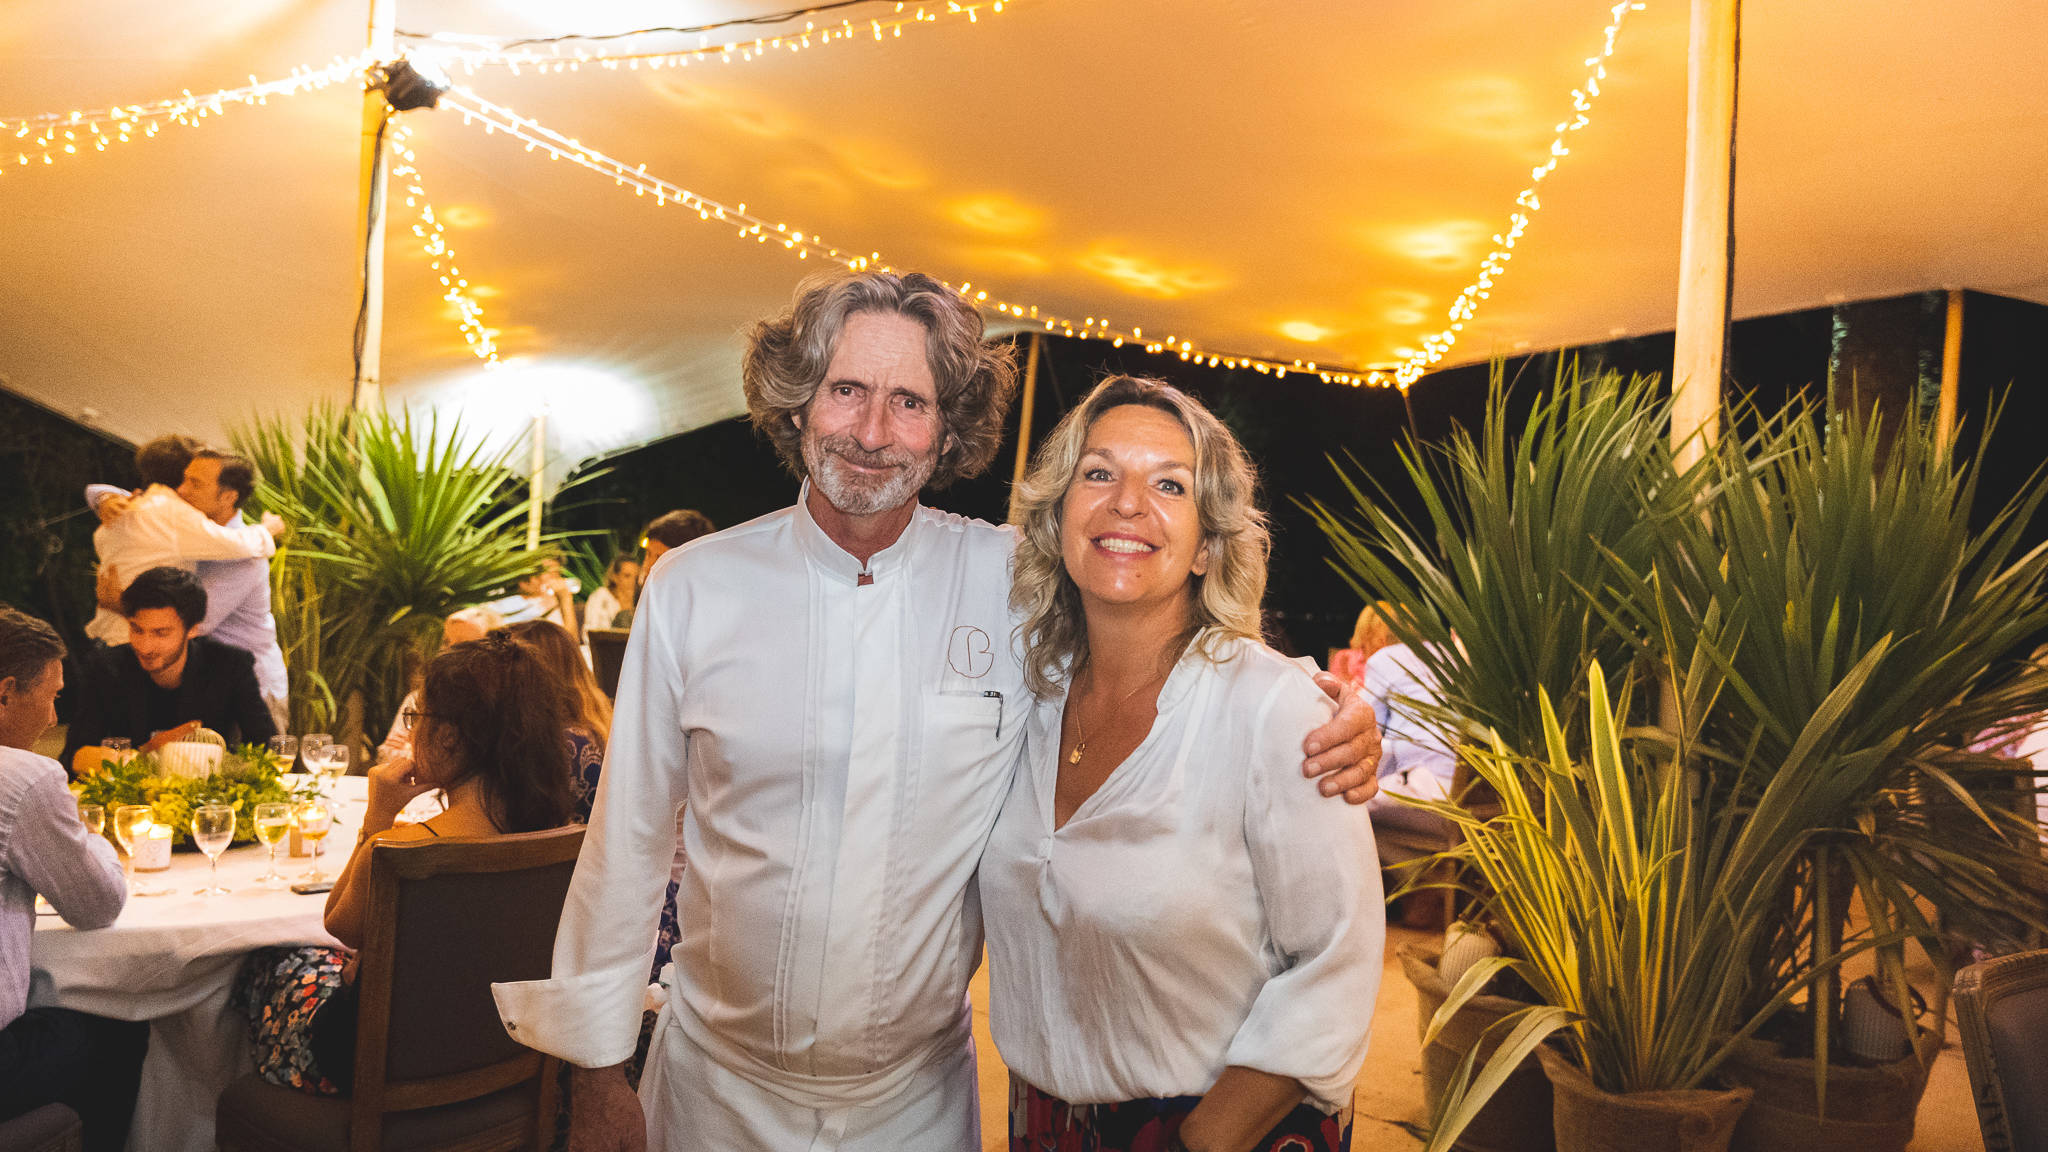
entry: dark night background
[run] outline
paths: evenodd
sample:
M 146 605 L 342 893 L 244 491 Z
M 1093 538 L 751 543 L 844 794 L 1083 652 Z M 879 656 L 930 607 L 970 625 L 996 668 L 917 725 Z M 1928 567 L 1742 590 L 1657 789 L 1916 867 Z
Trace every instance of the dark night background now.
M 1396 448 L 1411 432 L 1426 443 L 1441 439 L 1454 424 L 1477 427 L 1491 369 L 1483 364 L 1427 375 L 1409 390 L 1407 410 L 1394 390 L 1342 387 L 1296 373 L 1281 380 L 1249 370 L 1216 369 L 1100 342 L 1047 336 L 1042 347 L 1032 433 L 1033 446 L 1104 375 L 1122 372 L 1160 377 L 1202 398 L 1242 439 L 1258 465 L 1273 525 L 1274 551 L 1267 602 L 1271 617 L 1298 652 L 1318 656 L 1347 642 L 1359 601 L 1328 563 L 1324 538 L 1294 500 L 1316 498 L 1335 506 L 1345 497 L 1330 460 L 1354 457 L 1368 475 L 1402 495 Z M 697 508 L 725 528 L 791 503 L 797 485 L 744 420 L 730 420 L 584 466 L 608 471 L 574 490 L 552 520 L 559 527 L 605 531 L 623 547 L 652 516 L 673 508 Z M 2048 425 L 2048 369 L 2038 352 L 2040 331 L 2048 331 L 2048 307 L 1971 292 L 1967 295 L 1958 418 L 1966 446 L 1996 397 L 2009 393 L 1979 490 L 1980 516 L 1995 510 L 2043 460 L 2039 432 Z M 1802 389 L 1825 389 L 1838 343 L 1838 309 L 1820 309 L 1737 322 L 1726 366 L 1734 383 L 1767 405 Z M 1669 374 L 1674 339 L 1664 334 L 1508 359 L 1503 367 L 1519 396 L 1532 396 L 1554 378 L 1561 360 L 1631 372 Z M 1005 519 L 1015 456 L 1017 411 L 1012 411 L 1003 452 L 985 476 L 926 496 L 937 507 L 998 522 Z M 1939 294 L 1898 299 L 1909 316 L 1935 317 L 1899 334 L 1938 384 L 1941 344 Z M 2034 526 L 2033 540 L 2048 538 L 2048 518 Z
M 1117 371 L 1159 376 L 1202 398 L 1241 436 L 1261 470 L 1276 545 L 1267 601 L 1273 620 L 1296 650 L 1318 656 L 1346 641 L 1359 603 L 1327 562 L 1325 541 L 1294 500 L 1316 498 L 1335 504 L 1344 498 L 1330 461 L 1352 456 L 1369 476 L 1403 493 L 1395 450 L 1406 436 L 1437 442 L 1456 424 L 1477 424 L 1490 368 L 1480 365 L 1427 375 L 1410 390 L 1407 407 L 1395 391 L 1334 386 L 1301 374 L 1279 379 L 1247 370 L 1213 369 L 1100 342 L 1048 337 L 1043 341 L 1032 440 L 1035 445 L 1100 376 Z M 130 447 L 0 389 L 0 575 L 0 599 L 53 621 L 75 642 L 90 610 L 93 521 L 82 512 L 81 488 L 90 481 L 134 482 Z M 571 490 L 549 514 L 552 526 L 593 531 L 597 555 L 634 544 L 641 525 L 669 508 L 697 507 L 725 528 L 788 504 L 797 486 L 745 421 L 733 419 L 580 467 L 593 478 Z M 1997 435 L 1982 466 L 1978 513 L 1987 517 L 2043 463 L 2042 430 L 2048 427 L 2048 368 L 2039 351 L 2048 308 L 1991 295 L 1968 293 L 1959 397 L 1960 445 L 1975 445 L 1974 431 L 2000 396 L 2005 400 Z M 1825 388 L 1841 353 L 1843 317 L 1856 309 L 1878 309 L 1874 326 L 1889 330 L 1896 358 L 1918 362 L 1922 398 L 1939 375 L 1941 334 L 1938 293 L 1747 320 L 1734 325 L 1727 368 L 1734 383 L 1766 404 L 1802 388 Z M 1519 396 L 1534 396 L 1569 358 L 1626 372 L 1669 372 L 1673 338 L 1666 334 L 1510 359 L 1503 365 Z M 1014 410 L 1005 449 L 986 476 L 928 496 L 936 506 L 998 522 L 1005 518 L 1016 443 Z M 2032 541 L 2048 540 L 2048 515 L 2033 524 Z

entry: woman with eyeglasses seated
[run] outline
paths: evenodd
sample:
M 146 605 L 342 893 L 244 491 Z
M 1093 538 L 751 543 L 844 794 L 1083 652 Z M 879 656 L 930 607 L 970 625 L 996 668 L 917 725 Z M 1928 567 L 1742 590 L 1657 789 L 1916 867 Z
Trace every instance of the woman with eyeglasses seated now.
M 1269 542 L 1250 464 L 1235 438 L 1200 404 L 1162 382 L 1119 376 L 1103 382 L 1047 439 L 1019 493 L 1013 605 L 1024 618 L 1025 670 L 1038 701 L 1026 721 L 1026 752 L 980 865 L 979 881 L 991 970 L 991 1030 L 1011 1078 L 1010 1148 L 1060 1151 L 1327 1152 L 1348 1147 L 1352 1087 L 1362 1065 L 1381 968 L 1385 916 L 1368 814 L 1323 800 L 1299 775 L 1298 734 L 1327 720 L 1331 705 L 1305 670 L 1258 640 Z
M 498 632 L 485 638 L 448 647 L 428 663 L 413 716 L 410 754 L 388 759 L 369 770 L 368 808 L 358 843 L 327 899 L 324 925 L 345 948 L 268 949 L 247 973 L 243 994 L 249 1007 L 259 1073 L 271 1081 L 319 1094 L 349 1093 L 354 1069 L 357 1006 L 354 951 L 364 939 L 371 845 L 457 837 L 485 837 L 558 828 L 574 822 L 574 794 L 564 767 L 562 738 L 570 720 L 552 676 L 529 649 Z M 446 798 L 446 809 L 422 823 L 400 823 L 397 816 L 413 798 L 438 788 Z

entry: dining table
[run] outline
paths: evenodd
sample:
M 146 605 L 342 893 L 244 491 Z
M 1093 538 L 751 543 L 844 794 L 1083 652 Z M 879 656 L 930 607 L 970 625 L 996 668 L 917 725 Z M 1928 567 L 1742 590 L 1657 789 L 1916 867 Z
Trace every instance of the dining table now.
M 245 1010 L 231 1002 L 238 973 L 251 951 L 278 946 L 336 945 L 323 926 L 325 894 L 301 894 L 258 882 L 268 867 L 268 850 L 251 842 L 228 849 L 218 863 L 219 882 L 231 891 L 224 895 L 197 895 L 208 882 L 209 862 L 199 851 L 174 852 L 169 870 L 136 875 L 167 893 L 153 896 L 132 895 L 114 925 L 94 930 L 76 930 L 54 915 L 39 915 L 31 948 L 31 1005 L 62 1007 L 112 1018 L 150 1022 L 150 1040 L 128 1150 L 207 1152 L 214 1148 L 215 1099 L 232 1079 L 254 1069 Z M 334 820 L 320 858 L 321 871 L 331 880 L 346 862 L 366 812 L 367 779 L 342 776 L 330 786 Z M 277 869 L 293 881 L 309 870 L 311 857 L 287 855 L 288 843 L 277 846 Z

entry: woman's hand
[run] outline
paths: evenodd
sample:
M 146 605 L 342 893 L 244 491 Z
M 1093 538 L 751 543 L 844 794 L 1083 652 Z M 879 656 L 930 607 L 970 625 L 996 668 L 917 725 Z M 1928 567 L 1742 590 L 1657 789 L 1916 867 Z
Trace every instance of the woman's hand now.
M 403 809 L 416 797 L 432 790 L 436 785 L 422 778 L 409 754 L 383 760 L 368 771 L 368 809 L 363 828 L 365 834 L 374 834 L 389 828 Z

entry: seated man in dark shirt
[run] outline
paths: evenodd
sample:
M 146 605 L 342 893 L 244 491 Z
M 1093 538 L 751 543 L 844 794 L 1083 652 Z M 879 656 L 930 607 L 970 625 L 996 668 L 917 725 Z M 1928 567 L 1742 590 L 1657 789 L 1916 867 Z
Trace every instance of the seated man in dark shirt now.
M 251 653 L 190 632 L 206 616 L 207 594 L 194 576 L 178 568 L 160 567 L 141 572 L 121 595 L 122 612 L 129 627 L 130 643 L 110 647 L 86 659 L 76 695 L 80 706 L 69 730 L 62 760 L 69 767 L 78 748 L 99 743 L 105 736 L 125 737 L 139 748 L 155 734 L 195 720 L 224 737 L 231 748 L 244 743 L 262 744 L 277 733 L 276 723 L 261 696 Z

